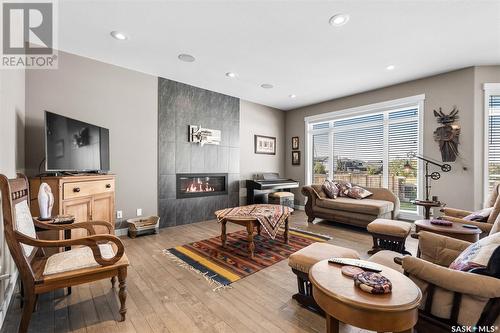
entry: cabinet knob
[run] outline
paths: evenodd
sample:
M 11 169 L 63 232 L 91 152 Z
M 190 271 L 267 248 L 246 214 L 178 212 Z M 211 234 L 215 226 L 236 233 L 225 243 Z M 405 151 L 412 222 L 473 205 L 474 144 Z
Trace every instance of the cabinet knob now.
M 79 187 L 75 187 L 74 189 L 73 187 L 73 192 L 80 192 L 80 188 Z
M 111 189 L 111 184 L 106 184 L 105 187 L 109 189 L 110 187 Z

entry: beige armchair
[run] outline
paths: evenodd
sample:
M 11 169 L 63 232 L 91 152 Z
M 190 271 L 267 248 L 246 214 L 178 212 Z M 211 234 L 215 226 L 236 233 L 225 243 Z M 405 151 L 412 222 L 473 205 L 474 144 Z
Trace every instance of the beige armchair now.
M 453 222 L 456 222 L 474 225 L 483 231 L 480 237 L 483 237 L 489 234 L 494 223 L 499 215 L 500 211 L 500 200 L 499 191 L 500 183 L 496 182 L 485 204 L 485 208 L 494 207 L 487 221 L 485 222 L 480 222 L 463 220 L 464 217 L 473 213 L 472 211 L 462 210 L 463 209 L 449 208 L 445 207 L 440 210 L 444 213 L 443 219 Z
M 424 295 L 421 305 L 417 330 L 424 332 L 451 332 L 451 326 L 459 325 L 472 326 L 483 326 L 500 325 L 500 279 L 473 273 L 457 271 L 448 268 L 452 261 L 471 244 L 467 242 L 436 234 L 423 231 L 419 233 L 419 246 L 421 254 L 420 258 L 405 256 L 402 260 L 402 267 L 407 275 L 418 285 Z

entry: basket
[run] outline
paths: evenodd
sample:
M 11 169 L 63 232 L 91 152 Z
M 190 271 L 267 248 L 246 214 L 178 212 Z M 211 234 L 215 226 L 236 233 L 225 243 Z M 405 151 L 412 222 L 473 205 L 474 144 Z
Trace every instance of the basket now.
M 142 217 L 127 219 L 128 227 L 129 228 L 128 233 L 129 237 L 134 238 L 139 235 L 157 233 L 159 232 L 159 223 L 160 217 L 156 216 L 151 216 L 147 217 Z

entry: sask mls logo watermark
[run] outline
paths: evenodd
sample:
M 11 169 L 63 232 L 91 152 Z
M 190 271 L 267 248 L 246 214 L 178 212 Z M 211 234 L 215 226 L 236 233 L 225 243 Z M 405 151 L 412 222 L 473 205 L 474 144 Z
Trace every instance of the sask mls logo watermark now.
M 33 68 L 40 69 L 53 69 L 57 68 L 56 30 L 56 4 L 54 0 L 36 1 L 25 2 L 4 0 L 2 3 L 2 35 L 2 55 L 0 68 L 5 69 L 11 68 L 16 69 L 22 68 L 29 69 Z

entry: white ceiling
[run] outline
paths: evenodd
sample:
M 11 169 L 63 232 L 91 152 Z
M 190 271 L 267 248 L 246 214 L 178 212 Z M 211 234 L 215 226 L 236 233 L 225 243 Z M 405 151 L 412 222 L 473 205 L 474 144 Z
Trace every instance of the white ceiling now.
M 132 69 L 186 83 L 284 110 L 290 109 L 472 65 L 500 64 L 500 1 L 471 0 L 467 1 L 376 1 L 372 0 L 326 1 L 101 1 L 59 1 L 59 49 Z M 346 25 L 336 28 L 329 25 L 328 21 L 331 15 L 347 12 L 351 18 Z M 112 29 L 126 33 L 130 38 L 125 41 L 119 41 L 109 37 Z M 180 62 L 177 57 L 181 52 L 191 54 L 197 58 L 193 63 Z M 233 80 L 224 76 L 229 70 L 240 75 Z M 261 83 L 272 83 L 273 89 L 260 88 Z M 397 68 L 392 71 L 384 69 L 391 64 Z M 298 98 L 290 99 L 288 94 L 296 94 Z

